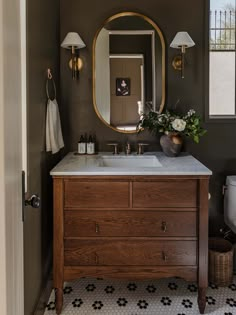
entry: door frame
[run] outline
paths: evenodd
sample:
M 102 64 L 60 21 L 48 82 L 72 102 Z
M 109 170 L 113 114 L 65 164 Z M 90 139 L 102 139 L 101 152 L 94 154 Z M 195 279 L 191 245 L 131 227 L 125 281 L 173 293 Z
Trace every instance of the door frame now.
M 1 313 L 9 315 L 24 315 L 24 309 L 23 251 L 23 240 L 22 205 L 22 184 L 21 180 L 22 164 L 22 124 L 21 117 L 22 113 L 21 90 L 21 47 L 20 8 L 21 2 L 17 0 L 0 0 L 0 101 L 0 210 L 0 246 L 1 250 L 0 261 L 0 297 Z

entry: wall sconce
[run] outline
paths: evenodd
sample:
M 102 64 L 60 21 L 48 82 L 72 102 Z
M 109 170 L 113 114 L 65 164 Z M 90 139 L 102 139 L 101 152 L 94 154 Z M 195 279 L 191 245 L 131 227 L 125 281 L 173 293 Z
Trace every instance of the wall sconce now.
M 61 45 L 62 48 L 71 49 L 71 59 L 69 62 L 69 66 L 72 70 L 72 78 L 75 79 L 77 78 L 78 71 L 82 68 L 82 61 L 76 54 L 75 50 L 80 49 L 86 47 L 85 43 L 83 41 L 77 32 L 69 32 L 66 36 Z
M 174 38 L 170 45 L 171 48 L 180 49 L 181 49 L 181 55 L 176 55 L 172 62 L 172 66 L 173 66 L 175 70 L 181 70 L 181 78 L 184 78 L 185 55 L 186 49 L 187 48 L 193 47 L 195 44 L 191 37 L 190 36 L 187 32 L 178 32 Z

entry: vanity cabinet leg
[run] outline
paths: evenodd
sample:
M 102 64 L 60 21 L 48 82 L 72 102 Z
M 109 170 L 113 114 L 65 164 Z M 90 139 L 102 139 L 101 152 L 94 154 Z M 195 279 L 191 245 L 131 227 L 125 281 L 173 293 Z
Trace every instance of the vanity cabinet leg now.
M 199 249 L 198 276 L 198 303 L 200 314 L 204 314 L 206 303 L 206 289 L 208 285 L 208 188 L 209 184 L 208 179 L 200 179 L 199 182 Z
M 206 303 L 206 288 L 199 288 L 198 291 L 198 305 L 200 313 L 200 314 L 204 314 Z
M 58 315 L 60 315 L 62 310 L 63 304 L 63 289 L 59 288 L 56 288 L 55 291 L 55 297 L 56 313 Z
M 61 313 L 63 305 L 63 292 L 64 276 L 63 272 L 64 264 L 64 242 L 63 238 L 64 234 L 64 225 L 63 204 L 64 200 L 63 187 L 63 180 L 55 178 L 54 181 L 54 215 L 53 244 L 53 281 L 55 290 L 55 294 L 56 314 L 58 315 Z

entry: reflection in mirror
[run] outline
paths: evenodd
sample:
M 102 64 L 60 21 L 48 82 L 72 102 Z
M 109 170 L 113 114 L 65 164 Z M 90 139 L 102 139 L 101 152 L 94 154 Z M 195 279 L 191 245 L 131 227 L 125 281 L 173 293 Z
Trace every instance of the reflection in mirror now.
M 136 132 L 136 127 L 141 115 L 151 109 L 161 112 L 163 108 L 165 99 L 165 50 L 163 36 L 156 24 L 148 18 L 137 13 L 125 12 L 114 16 L 107 20 L 103 27 L 99 29 L 94 39 L 93 54 L 93 95 L 95 111 L 101 120 L 107 125 L 120 132 Z

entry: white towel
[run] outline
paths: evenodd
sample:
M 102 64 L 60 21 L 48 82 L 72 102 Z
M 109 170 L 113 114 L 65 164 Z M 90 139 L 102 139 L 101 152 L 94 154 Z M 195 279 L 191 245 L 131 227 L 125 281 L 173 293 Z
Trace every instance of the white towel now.
M 59 114 L 58 105 L 56 99 L 52 100 L 48 99 L 47 107 L 46 124 L 46 151 L 52 151 L 52 155 L 53 154 L 57 153 L 60 149 L 64 147 L 64 143 L 61 128 L 60 116 Z

